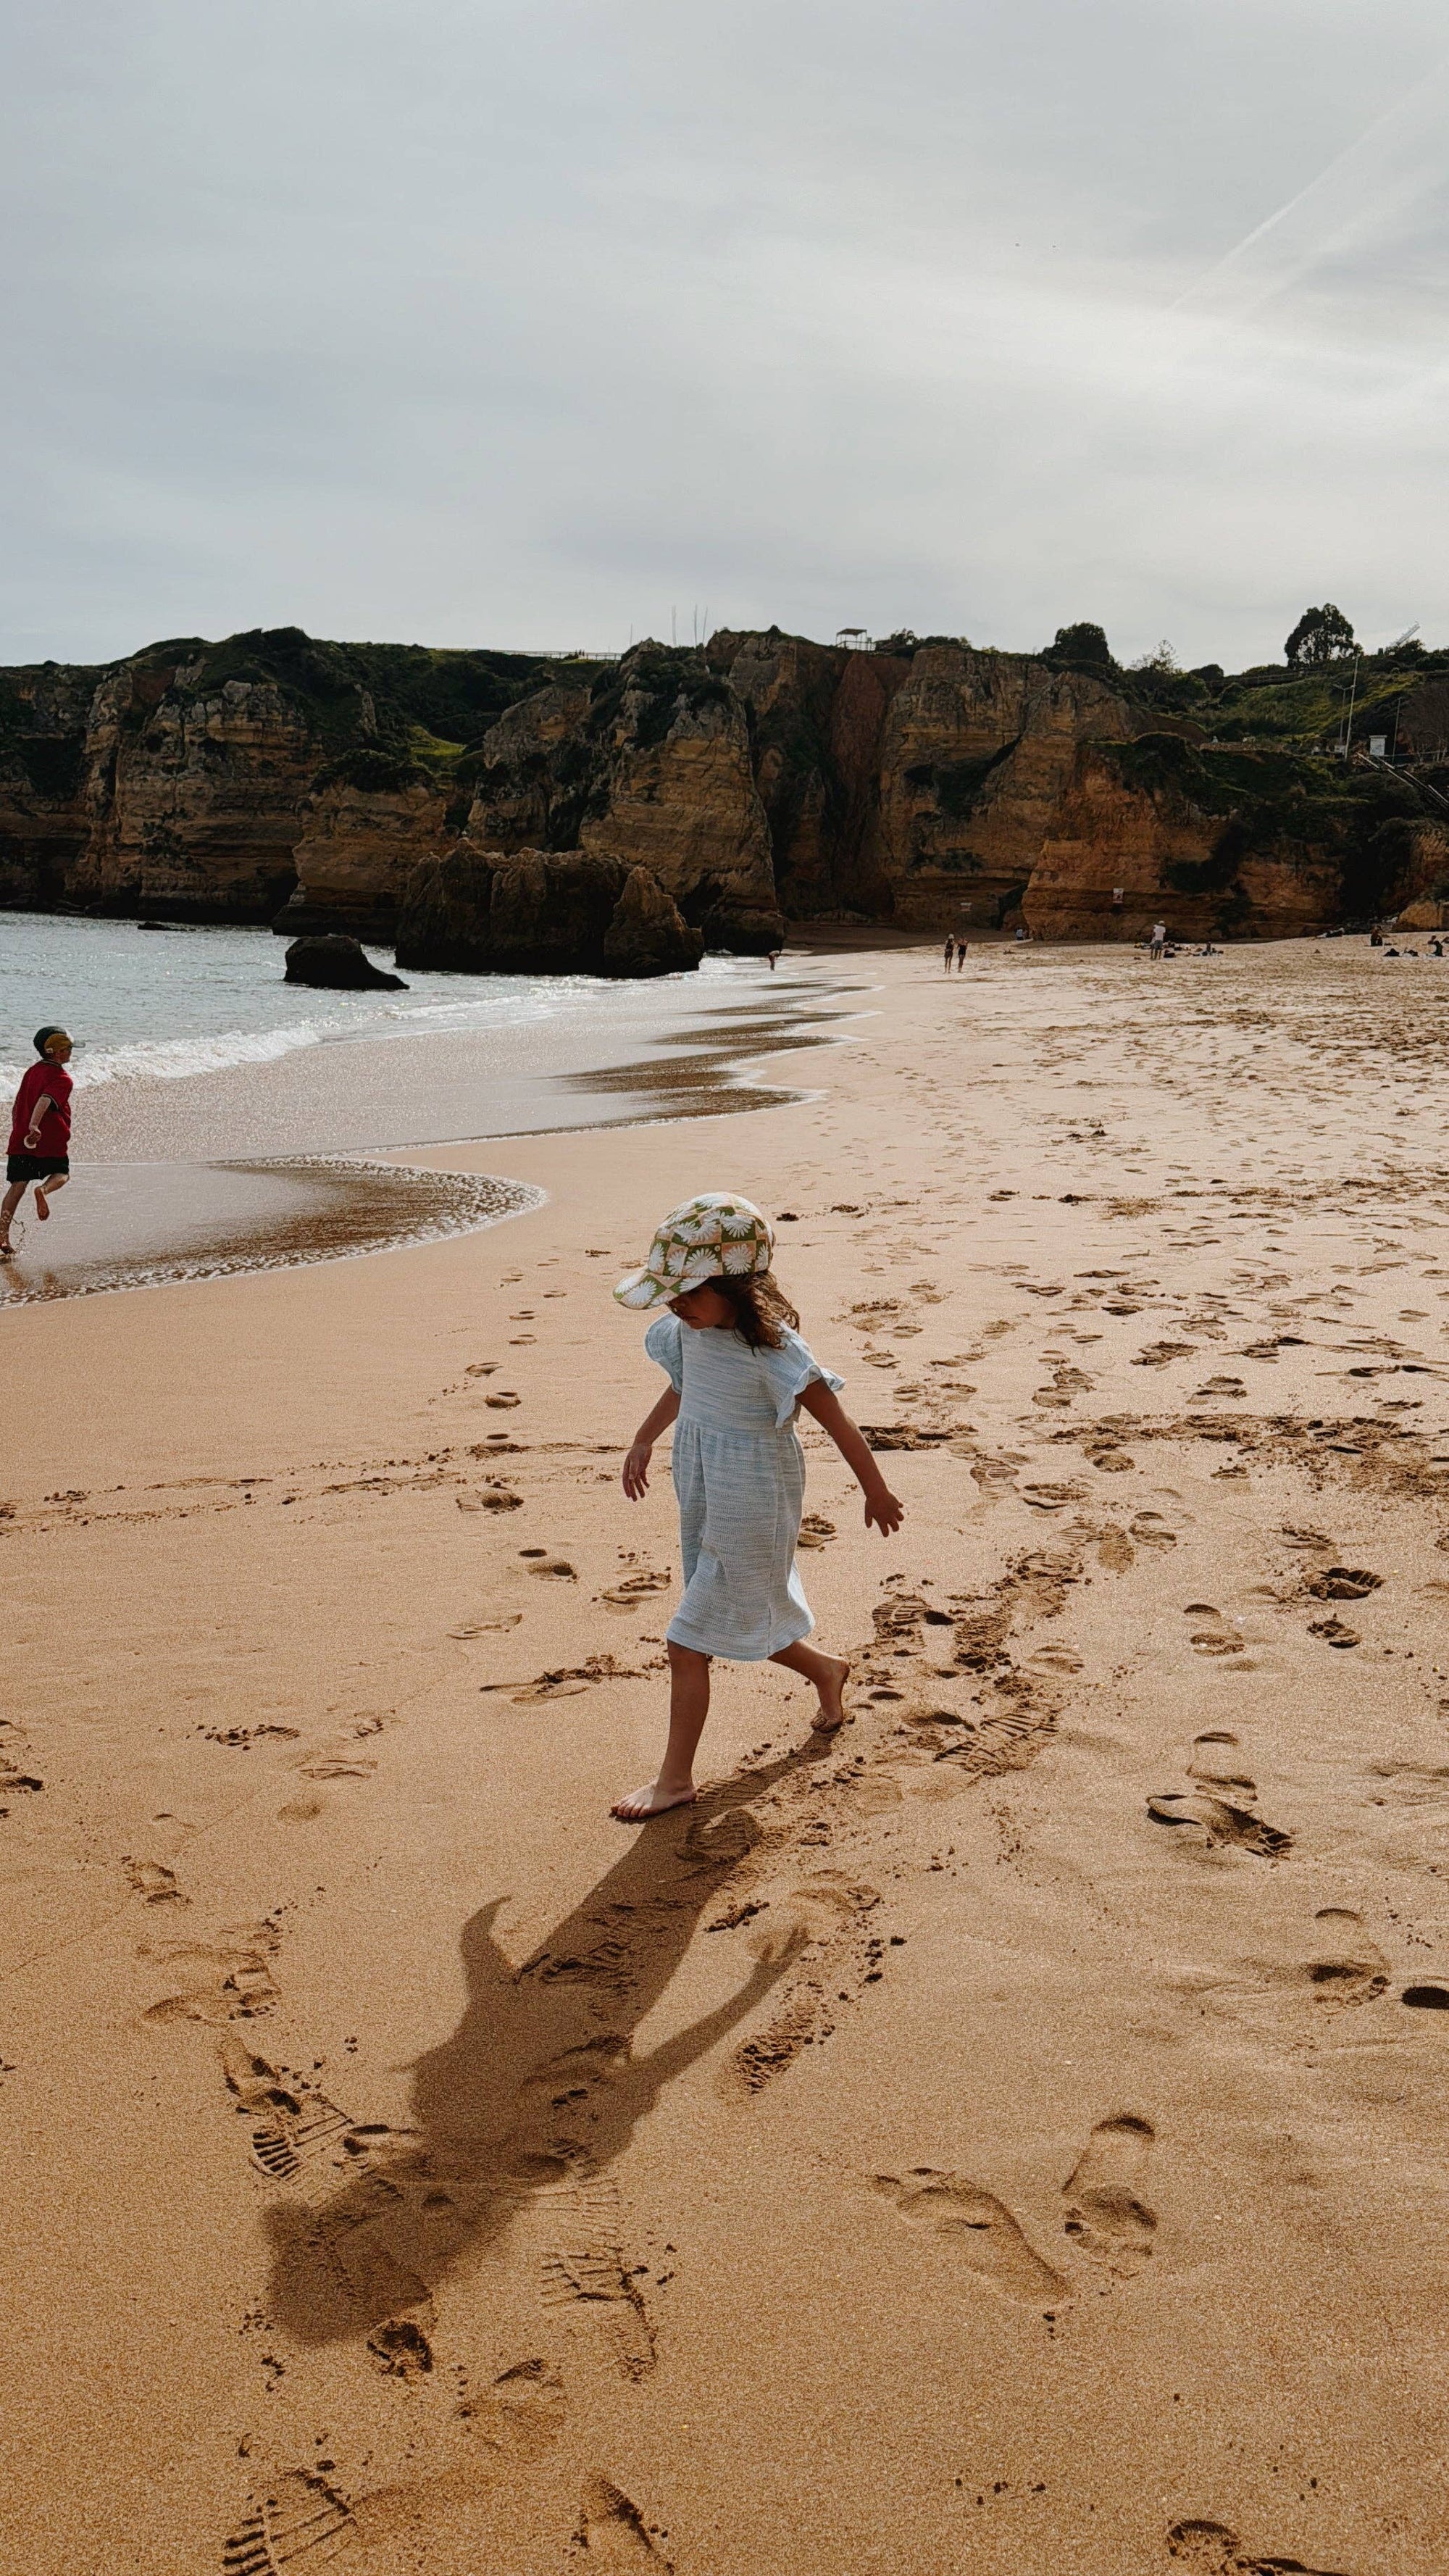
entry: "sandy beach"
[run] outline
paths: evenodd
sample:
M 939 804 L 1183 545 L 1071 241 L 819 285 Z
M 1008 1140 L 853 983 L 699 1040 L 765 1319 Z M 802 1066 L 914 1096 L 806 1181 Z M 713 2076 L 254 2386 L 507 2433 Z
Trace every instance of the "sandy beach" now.
M 557 2576 L 574 2564 L 665 2576 L 1253 2576 L 1438 2576 L 1449 2556 L 1443 2375 L 1449 1990 L 1448 1175 L 1440 1120 L 1449 968 L 1340 941 L 1256 945 L 1153 969 L 1137 952 L 981 946 L 948 982 L 934 942 L 789 957 L 842 1042 L 760 1057 L 753 1076 L 808 1097 L 645 1123 L 395 1146 L 410 1168 L 491 1176 L 544 1195 L 501 1223 L 369 1257 L 27 1306 L 0 1316 L 6 1351 L 0 2102 L 10 2171 L 0 2563 L 30 2575 Z M 865 1532 L 849 1474 L 812 1426 L 803 1573 L 822 1643 L 856 1657 L 846 1732 L 812 1738 L 806 1689 L 768 1666 L 719 1667 L 698 1808 L 635 1831 L 607 1809 L 657 1764 L 679 1548 L 662 1453 L 645 1504 L 619 1494 L 621 1453 L 662 1383 L 609 1289 L 687 1192 L 742 1189 L 779 1221 L 779 1271 L 908 1508 L 897 1538 Z

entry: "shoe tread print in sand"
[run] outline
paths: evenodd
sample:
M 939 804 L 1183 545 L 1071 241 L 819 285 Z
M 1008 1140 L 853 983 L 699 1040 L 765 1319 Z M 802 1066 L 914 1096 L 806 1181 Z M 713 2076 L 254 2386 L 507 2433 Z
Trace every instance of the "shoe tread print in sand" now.
M 305 2560 L 308 2573 L 349 2551 L 357 2530 L 353 2517 L 339 2493 L 319 2476 L 302 2470 L 283 2473 L 256 2499 L 222 2547 L 221 2562 L 223 2576 L 277 2576 Z

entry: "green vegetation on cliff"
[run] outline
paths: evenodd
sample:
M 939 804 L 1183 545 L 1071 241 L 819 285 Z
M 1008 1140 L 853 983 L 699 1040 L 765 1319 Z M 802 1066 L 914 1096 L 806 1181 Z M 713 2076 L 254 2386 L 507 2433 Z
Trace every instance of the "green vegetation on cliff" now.
M 1432 809 L 1411 779 L 1379 767 L 1352 767 L 1337 759 L 1276 746 L 1262 749 L 1193 743 L 1174 733 L 1147 733 L 1130 742 L 1097 746 L 1097 756 L 1115 768 L 1124 784 L 1195 814 L 1222 819 L 1210 853 L 1204 860 L 1168 862 L 1163 869 L 1166 882 L 1180 894 L 1225 894 L 1235 883 L 1243 861 L 1256 853 L 1335 862 L 1342 871 L 1342 904 L 1349 917 L 1365 917 L 1390 907 L 1406 866 L 1407 826 L 1430 819 Z

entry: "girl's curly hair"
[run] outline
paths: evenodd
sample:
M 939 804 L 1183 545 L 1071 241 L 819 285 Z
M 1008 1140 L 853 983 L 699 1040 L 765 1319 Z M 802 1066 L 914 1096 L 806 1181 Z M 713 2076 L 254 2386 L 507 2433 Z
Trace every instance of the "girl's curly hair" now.
M 708 1285 L 726 1298 L 735 1311 L 735 1329 L 750 1348 L 779 1349 L 782 1345 L 782 1327 L 798 1328 L 800 1317 L 772 1273 L 743 1276 L 723 1274 L 710 1278 Z

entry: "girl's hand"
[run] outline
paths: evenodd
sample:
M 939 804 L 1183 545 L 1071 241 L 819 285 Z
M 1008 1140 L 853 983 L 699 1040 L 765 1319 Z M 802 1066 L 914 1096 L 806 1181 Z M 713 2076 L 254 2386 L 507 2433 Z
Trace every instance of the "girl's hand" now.
M 652 1443 L 636 1441 L 627 1452 L 622 1473 L 622 1482 L 625 1495 L 632 1500 L 643 1498 L 648 1488 L 648 1471 L 652 1453 Z
M 904 1506 L 882 1482 L 865 1489 L 865 1505 L 864 1514 L 866 1526 L 876 1525 L 883 1536 L 889 1536 L 900 1527 L 904 1514 Z

